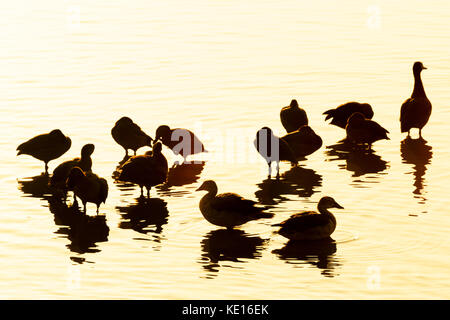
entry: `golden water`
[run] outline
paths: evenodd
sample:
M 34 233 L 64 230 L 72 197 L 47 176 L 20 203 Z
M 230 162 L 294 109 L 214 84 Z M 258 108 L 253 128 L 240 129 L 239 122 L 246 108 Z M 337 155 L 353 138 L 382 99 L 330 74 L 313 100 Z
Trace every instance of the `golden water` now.
M 448 58 L 450 9 L 449 1 L 280 1 L 133 1 L 46 0 L 1 2 L 0 39 L 0 147 L 3 154 L 0 169 L 0 298 L 52 298 L 237 299 L 450 298 L 449 220 L 449 173 L 450 63 Z M 205 166 L 189 176 L 152 191 L 151 207 L 138 206 L 139 188 L 115 183 L 112 175 L 124 152 L 109 135 L 114 122 L 125 114 L 130 117 L 152 136 L 159 124 L 193 129 L 206 144 Z M 83 234 L 74 220 L 67 221 L 42 184 L 43 163 L 28 156 L 16 157 L 15 148 L 23 141 L 57 127 L 72 138 L 72 148 L 60 158 L 49 163 L 52 171 L 59 162 L 78 156 L 83 144 L 95 143 L 93 171 L 108 180 L 110 190 L 106 205 L 101 206 L 101 219 Z M 308 113 L 311 127 L 321 136 L 325 144 L 297 168 L 281 164 L 281 182 L 266 181 L 267 167 L 251 145 L 256 131 L 266 125 L 282 136 L 283 132 L 278 111 L 294 97 Z M 231 235 L 206 222 L 197 207 L 202 194 L 194 191 L 204 179 L 215 179 L 221 192 L 232 191 L 270 206 L 274 219 L 250 222 Z M 323 111 L 351 100 L 371 103 L 375 112 L 374 119 L 389 130 L 391 140 L 376 142 L 373 155 L 345 154 L 332 147 L 344 136 L 344 130 L 324 123 Z M 336 243 L 293 249 L 270 226 L 301 210 L 314 208 L 322 195 L 332 196 L 346 209 L 334 211 L 339 223 L 333 237 Z M 433 114 L 423 133 L 427 144 L 400 146 L 399 113 L 401 103 L 412 94 L 412 64 L 419 59 L 429 69 L 423 72 L 424 88 L 433 105 Z M 147 210 L 153 213 L 146 221 L 129 220 L 131 214 Z M 170 163 L 177 159 L 165 148 Z M 95 215 L 95 207 L 89 204 L 88 215 Z

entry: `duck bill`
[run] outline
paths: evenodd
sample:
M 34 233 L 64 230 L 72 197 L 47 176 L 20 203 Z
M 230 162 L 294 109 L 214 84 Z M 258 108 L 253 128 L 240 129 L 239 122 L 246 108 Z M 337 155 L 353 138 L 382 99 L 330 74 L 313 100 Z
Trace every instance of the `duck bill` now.
M 201 191 L 206 189 L 203 189 L 203 186 L 201 186 L 194 191 Z
M 337 203 L 335 203 L 335 207 L 339 209 L 344 209 L 344 207 L 343 207 Z

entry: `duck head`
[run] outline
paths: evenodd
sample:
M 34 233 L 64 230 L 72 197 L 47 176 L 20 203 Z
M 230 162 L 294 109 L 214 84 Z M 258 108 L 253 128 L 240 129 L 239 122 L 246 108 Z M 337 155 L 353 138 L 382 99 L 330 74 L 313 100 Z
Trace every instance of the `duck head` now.
M 162 146 L 161 142 L 157 141 L 159 142 L 155 142 L 153 145 L 152 151 L 151 151 L 153 155 L 157 154 L 161 154 L 162 150 Z
M 322 197 L 319 202 L 318 207 L 320 207 L 325 209 L 332 208 L 345 209 L 335 201 L 332 197 L 326 196 L 324 197 Z
M 133 120 L 132 122 L 131 118 L 125 116 L 121 118 L 116 122 L 116 125 L 128 125 L 133 123 Z
M 84 145 L 81 151 L 81 156 L 83 157 L 87 157 L 91 156 L 95 149 L 95 146 L 92 144 L 88 144 Z
M 217 184 L 212 180 L 207 180 L 202 183 L 202 185 L 195 191 L 200 191 L 202 190 L 207 191 L 210 193 L 217 193 Z
M 359 112 L 356 112 L 352 114 L 347 121 L 347 125 L 351 125 L 356 123 L 360 123 L 360 122 L 365 120 L 366 119 L 364 115 L 363 114 Z
M 158 127 L 155 134 L 155 141 L 161 140 L 164 144 L 171 140 L 171 130 L 169 126 L 165 125 L 162 125 Z
M 373 117 L 374 113 L 372 108 L 370 104 L 366 103 L 362 103 L 361 106 L 361 110 L 364 115 L 366 118 L 371 119 Z
M 298 103 L 296 99 L 292 99 L 291 104 L 290 102 L 290 107 L 298 108 Z
M 423 70 L 426 70 L 427 69 L 423 64 L 422 62 L 418 61 L 419 62 L 415 62 L 413 66 L 413 73 L 416 74 L 421 74 L 419 73 Z
M 69 189 L 71 189 L 76 185 L 77 185 L 79 181 L 85 177 L 85 175 L 81 168 L 77 167 L 75 167 L 71 169 L 71 170 L 66 181 L 66 184 Z

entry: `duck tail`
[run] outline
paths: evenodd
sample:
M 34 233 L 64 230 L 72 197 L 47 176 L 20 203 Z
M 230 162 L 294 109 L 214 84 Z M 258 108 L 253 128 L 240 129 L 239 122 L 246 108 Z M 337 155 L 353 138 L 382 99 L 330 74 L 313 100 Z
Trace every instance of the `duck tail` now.
M 325 119 L 326 120 L 330 119 L 330 118 L 334 117 L 335 109 L 331 109 L 326 111 L 322 114 L 327 115 Z

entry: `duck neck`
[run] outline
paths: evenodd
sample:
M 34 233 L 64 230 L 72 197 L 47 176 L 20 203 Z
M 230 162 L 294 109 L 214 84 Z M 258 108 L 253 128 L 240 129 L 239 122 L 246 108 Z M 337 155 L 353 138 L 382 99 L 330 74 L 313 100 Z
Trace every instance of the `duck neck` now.
M 318 205 L 318 209 L 321 214 L 326 216 L 330 218 L 333 223 L 336 224 L 336 220 L 334 216 L 328 209 L 329 208 L 324 207 L 320 205 Z
M 81 154 L 80 163 L 80 164 L 83 168 L 83 170 L 91 170 L 92 164 L 92 160 L 90 156 L 91 155 L 85 155 Z
M 214 198 L 217 194 L 218 191 L 216 185 L 215 187 L 211 187 L 208 191 L 208 193 L 203 197 L 208 198 Z
M 414 73 L 414 78 L 415 80 L 413 92 L 411 97 L 413 98 L 418 97 L 424 97 L 426 96 L 421 78 L 421 74 L 420 71 Z

